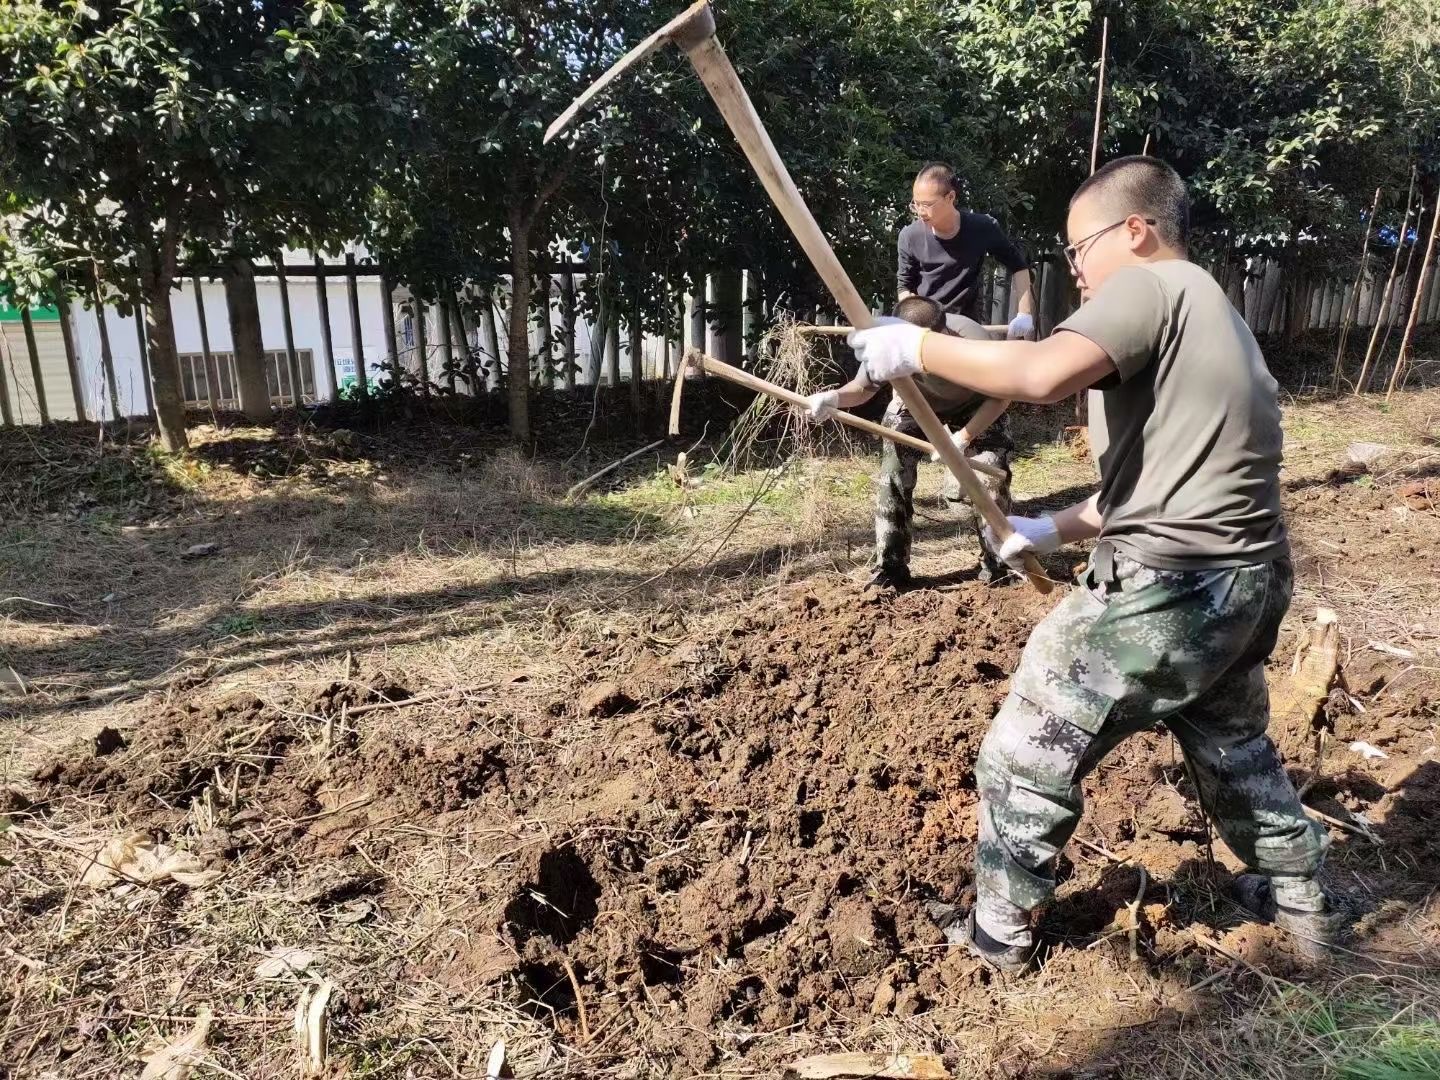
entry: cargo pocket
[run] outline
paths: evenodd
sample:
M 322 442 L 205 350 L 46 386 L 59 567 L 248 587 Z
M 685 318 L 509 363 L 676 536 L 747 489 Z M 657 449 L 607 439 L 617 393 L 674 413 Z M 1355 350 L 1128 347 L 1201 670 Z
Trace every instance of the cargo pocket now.
M 1083 759 L 1108 718 L 1115 700 L 1050 669 L 1022 665 L 1012 684 L 1012 692 L 1042 713 L 1041 729 L 1030 733 L 1029 779 L 1046 787 L 1052 782 L 1068 788 L 1076 782 Z

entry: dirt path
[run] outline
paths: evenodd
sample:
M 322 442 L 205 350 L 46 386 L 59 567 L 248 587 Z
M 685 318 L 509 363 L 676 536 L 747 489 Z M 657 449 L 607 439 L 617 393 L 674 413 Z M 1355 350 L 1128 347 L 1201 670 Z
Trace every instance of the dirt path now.
M 1308 800 L 1332 819 L 1334 883 L 1363 914 L 1348 953 L 1329 973 L 1304 972 L 1267 928 L 1244 922 L 1223 895 L 1235 862 L 1209 838 L 1165 737 L 1133 739 L 1089 780 L 1087 821 L 1063 859 L 1063 887 L 1042 928 L 1054 946 L 1039 976 L 1007 984 L 946 949 L 922 902 L 964 896 L 974 833 L 973 758 L 1030 628 L 1053 600 L 975 584 L 973 545 L 930 509 L 915 560 L 925 587 L 895 597 L 867 593 L 845 578 L 868 551 L 867 461 L 842 459 L 680 489 L 662 475 L 572 509 L 554 501 L 562 481 L 503 457 L 441 472 L 354 461 L 325 444 L 271 478 L 225 464 L 180 483 L 146 479 L 137 512 L 38 514 L 0 534 L 4 594 L 3 659 L 35 683 L 31 697 L 7 700 L 0 790 L 14 827 L 0 839 L 0 956 L 0 1056 L 21 1076 L 106 1076 L 136 1071 L 145 1043 L 183 1035 L 201 1005 L 215 1010 L 209 1060 L 235 1076 L 297 1075 L 290 1025 L 303 984 L 333 979 L 328 1036 L 336 1076 L 477 1076 L 501 1037 L 518 1076 L 772 1076 L 801 1054 L 839 1049 L 935 1050 L 959 1076 L 1314 1076 L 1440 1020 L 1440 838 L 1440 516 L 1429 494 L 1440 471 L 1440 392 L 1424 391 L 1385 411 L 1375 403 L 1299 403 L 1288 408 L 1286 493 L 1300 586 L 1276 661 L 1281 675 L 1317 603 L 1341 613 L 1343 685 L 1323 711 L 1330 750 Z M 102 843 L 138 831 L 196 857 L 193 886 L 80 882 Z M 1018 496 L 1038 506 L 1090 483 L 1090 466 L 1062 448 L 1035 446 L 1018 472 Z M 1301 777 L 1314 767 L 1312 731 L 1276 731 Z M 1368 470 L 1345 467 L 1345 445 L 1362 438 L 1397 450 Z M 256 968 L 284 948 L 301 971 Z M 1050 567 L 1062 580 L 1079 557 L 1068 551 Z M 1140 900 L 1133 956 L 1127 907 Z

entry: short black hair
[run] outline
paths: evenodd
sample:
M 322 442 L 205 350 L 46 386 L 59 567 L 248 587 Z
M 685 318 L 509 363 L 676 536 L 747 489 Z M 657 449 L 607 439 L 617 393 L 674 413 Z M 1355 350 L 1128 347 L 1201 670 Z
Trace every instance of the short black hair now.
M 960 188 L 956 173 L 952 166 L 946 163 L 935 161 L 931 161 L 923 165 L 917 174 L 916 181 L 927 180 L 934 182 L 940 186 L 942 190 L 953 192 L 958 196 L 960 192 Z
M 896 305 L 893 312 L 894 316 L 916 325 L 932 330 L 944 332 L 945 326 L 944 312 L 939 303 L 930 298 L 918 295 L 910 295 L 900 300 Z
M 1069 201 L 1072 208 L 1084 196 L 1099 198 L 1114 217 L 1138 214 L 1155 220 L 1157 233 L 1167 245 L 1181 249 L 1187 248 L 1190 220 L 1190 203 L 1185 183 L 1176 171 L 1164 161 L 1150 156 L 1132 155 L 1116 159 L 1103 166 L 1081 184 Z

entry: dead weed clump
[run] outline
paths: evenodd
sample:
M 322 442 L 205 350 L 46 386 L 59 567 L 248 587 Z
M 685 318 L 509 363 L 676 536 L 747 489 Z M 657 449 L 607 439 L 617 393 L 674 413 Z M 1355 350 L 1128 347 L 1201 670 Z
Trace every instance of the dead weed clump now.
M 535 458 L 514 447 L 505 447 L 485 458 L 479 468 L 478 482 L 481 487 L 497 496 L 537 501 L 559 498 L 565 491 L 567 480 L 562 470 L 555 462 Z

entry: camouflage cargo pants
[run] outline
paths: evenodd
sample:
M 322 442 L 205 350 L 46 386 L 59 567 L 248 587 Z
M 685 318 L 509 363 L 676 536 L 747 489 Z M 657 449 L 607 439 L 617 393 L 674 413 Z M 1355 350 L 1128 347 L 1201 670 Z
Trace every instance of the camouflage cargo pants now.
M 875 508 L 876 568 L 903 576 L 908 569 L 913 541 L 913 495 L 917 480 L 917 466 L 923 455 L 886 440 L 883 445 Z M 1010 457 L 1014 449 L 1008 433 L 1007 418 L 1003 415 L 972 444 L 973 458 L 1004 470 L 1006 478 L 1002 481 L 980 474 L 980 479 L 1005 514 L 1011 512 Z M 895 397 L 881 422 L 887 428 L 924 439 L 920 426 Z M 1008 575 L 1005 569 L 980 539 L 982 565 L 989 575 L 998 579 Z M 949 505 L 961 504 L 965 501 L 957 480 L 947 470 L 943 495 Z M 948 413 L 936 410 L 943 423 L 958 428 L 974 411 Z M 983 524 L 977 513 L 973 519 L 978 541 Z
M 1144 567 L 1102 542 L 1079 586 L 1039 624 L 1028 641 L 1007 697 L 983 743 L 975 769 L 981 798 L 976 874 L 978 923 L 993 939 L 1015 945 L 1029 945 L 1028 914 L 1054 894 L 1056 856 L 1069 840 L 1084 810 L 1081 782 L 1124 738 L 1160 722 L 1175 735 L 1205 810 L 1232 851 L 1253 869 L 1270 876 L 1280 902 L 1301 910 L 1325 910 L 1315 877 L 1328 841 L 1324 831 L 1307 816 L 1268 736 L 1269 702 L 1262 664 L 1272 650 L 1291 595 L 1293 569 L 1289 559 L 1235 568 L 1175 572 Z

